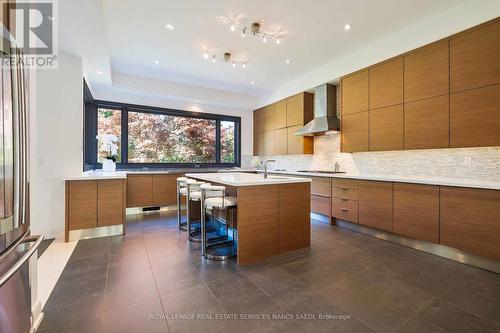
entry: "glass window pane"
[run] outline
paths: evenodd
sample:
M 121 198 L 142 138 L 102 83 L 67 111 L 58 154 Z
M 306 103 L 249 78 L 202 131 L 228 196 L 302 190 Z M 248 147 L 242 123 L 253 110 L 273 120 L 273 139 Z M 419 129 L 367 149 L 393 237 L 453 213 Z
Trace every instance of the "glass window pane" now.
M 216 163 L 216 120 L 210 120 L 157 114 L 134 112 L 129 112 L 128 143 L 128 163 Z
M 109 156 L 114 156 L 117 163 L 121 163 L 121 110 L 98 108 L 98 115 L 97 129 L 98 137 L 97 135 L 98 149 L 98 162 L 100 163 Z
M 235 163 L 235 123 L 230 121 L 221 121 L 221 163 Z

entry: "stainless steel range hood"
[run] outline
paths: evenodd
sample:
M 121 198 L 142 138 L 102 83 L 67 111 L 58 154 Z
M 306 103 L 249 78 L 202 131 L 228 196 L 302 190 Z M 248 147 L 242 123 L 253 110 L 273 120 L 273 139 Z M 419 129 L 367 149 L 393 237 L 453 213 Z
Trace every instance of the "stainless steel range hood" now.
M 336 131 L 340 131 L 340 122 L 337 116 L 337 111 L 336 104 L 337 106 L 336 86 L 329 84 L 325 84 L 315 88 L 314 105 L 314 119 L 307 124 L 294 134 L 298 136 L 312 136 L 325 134 L 327 132 Z

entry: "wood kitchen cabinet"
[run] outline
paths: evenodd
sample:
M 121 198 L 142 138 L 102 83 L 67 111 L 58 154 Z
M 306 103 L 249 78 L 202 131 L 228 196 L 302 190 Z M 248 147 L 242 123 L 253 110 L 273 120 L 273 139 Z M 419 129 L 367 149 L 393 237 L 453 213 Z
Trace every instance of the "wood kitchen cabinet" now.
M 152 206 L 164 206 L 175 205 L 177 202 L 177 178 L 181 176 L 181 174 L 152 174 Z
M 275 104 L 267 105 L 264 109 L 264 131 L 273 131 L 275 128 Z
M 268 131 L 264 132 L 264 155 L 266 156 L 270 156 L 275 154 L 275 132 L 274 130 L 272 131 Z
M 341 140 L 341 152 L 354 152 L 369 151 L 369 111 L 359 113 L 347 115 L 342 117 L 341 129 L 342 133 Z
M 370 138 L 370 151 L 379 151 L 402 150 L 404 145 L 403 132 L 403 105 L 401 104 L 370 111 L 370 124 L 369 128 Z
M 358 212 L 359 208 L 358 199 L 358 193 L 359 189 L 358 180 L 334 178 L 332 181 L 331 194 L 332 192 L 331 205 L 331 214 L 333 218 L 354 223 L 358 223 Z
M 262 109 L 255 110 L 253 113 L 254 131 L 254 133 L 260 133 L 264 132 L 264 109 L 260 108 Z
M 326 177 L 311 177 L 311 191 L 310 189 L 311 197 L 311 212 L 328 216 L 329 217 L 331 213 L 331 179 Z
M 368 111 L 369 107 L 369 70 L 364 70 L 341 79 L 341 90 L 342 116 L 344 116 L 360 112 Z
M 500 146 L 500 84 L 454 93 L 450 95 L 450 148 L 466 147 Z
M 370 68 L 369 73 L 369 106 L 371 110 L 403 103 L 403 56 L 395 59 L 388 61 Z
M 465 32 L 458 34 L 450 39 L 450 89 L 451 93 L 500 83 L 500 20 L 498 19 L 479 27 L 473 28 Z
M 425 240 L 437 243 L 439 242 L 439 186 L 399 183 L 394 183 L 394 208 L 393 231 L 395 233 L 421 240 Z
M 286 99 L 285 99 L 275 103 L 275 129 L 279 129 L 288 127 L 287 126 L 287 103 Z
M 301 125 L 297 126 L 289 127 L 287 128 L 288 146 L 288 155 L 311 154 L 313 154 L 314 148 L 314 142 L 312 137 L 300 136 L 296 136 L 295 133 L 303 126 Z
M 358 224 L 365 225 L 374 228 L 393 232 L 393 185 L 391 182 L 369 181 L 359 180 L 359 211 Z
M 449 148 L 450 144 L 449 139 L 449 120 L 450 116 L 449 107 L 449 95 L 435 97 L 424 99 L 404 104 L 404 149 L 421 149 L 444 148 Z
M 127 180 L 127 208 L 138 207 L 148 207 L 153 205 L 153 193 L 152 174 L 144 174 L 142 175 L 128 175 Z
M 443 40 L 438 42 L 431 44 L 411 52 L 404 56 L 404 101 L 405 103 L 449 94 L 449 40 Z
M 286 101 L 286 126 L 289 127 L 298 126 L 298 125 L 302 126 L 306 124 L 313 119 L 313 94 L 305 92 L 303 92 L 287 98 Z
M 124 224 L 125 218 L 125 206 L 127 193 L 126 188 L 127 181 L 124 179 L 103 179 L 101 180 L 76 180 L 66 181 L 66 193 L 65 197 L 66 203 L 65 241 L 69 241 L 69 232 L 73 230 L 79 230 L 107 226 Z M 123 229 L 124 234 L 126 229 Z
M 276 130 L 275 131 L 275 147 L 274 154 L 277 155 L 287 155 L 288 153 L 288 139 L 287 128 L 281 128 Z
M 441 216 L 440 225 L 440 243 L 446 245 L 481 255 L 490 257 L 496 259 L 500 259 L 500 191 L 495 190 L 449 187 L 441 187 L 440 202 L 440 212 Z

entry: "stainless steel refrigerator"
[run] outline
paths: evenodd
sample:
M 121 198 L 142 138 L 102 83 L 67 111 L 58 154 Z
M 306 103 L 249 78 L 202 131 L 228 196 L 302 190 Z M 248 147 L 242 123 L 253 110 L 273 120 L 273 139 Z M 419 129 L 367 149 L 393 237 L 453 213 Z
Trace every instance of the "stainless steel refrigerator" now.
M 35 253 L 43 237 L 30 236 L 29 207 L 29 163 L 28 110 L 29 82 L 26 69 L 22 66 L 11 67 L 6 61 L 12 59 L 12 54 L 18 60 L 20 56 L 17 51 L 11 51 L 8 41 L 2 40 L 0 44 L 2 62 L 0 70 L 0 214 L 0 333 L 28 333 L 31 326 L 31 299 L 29 261 L 30 257 Z

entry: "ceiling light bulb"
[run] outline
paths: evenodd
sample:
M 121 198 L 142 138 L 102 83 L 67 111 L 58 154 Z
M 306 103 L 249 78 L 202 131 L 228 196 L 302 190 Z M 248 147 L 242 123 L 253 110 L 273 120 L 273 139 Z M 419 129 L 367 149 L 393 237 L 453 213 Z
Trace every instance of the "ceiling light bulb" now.
M 234 68 L 236 67 L 236 63 L 234 61 L 232 64 L 233 69 Z
M 262 42 L 265 43 L 267 42 L 267 38 L 265 36 L 262 38 Z
M 246 68 L 246 64 L 244 62 L 242 65 L 242 68 Z
M 251 84 L 254 85 L 255 83 L 255 81 L 251 81 Z
M 230 27 L 230 29 L 233 33 L 236 29 L 236 28 L 234 24 L 233 23 Z
M 206 61 L 209 57 L 209 54 L 205 52 L 203 55 L 203 57 Z
M 350 24 L 345 24 L 344 28 L 346 31 L 351 29 L 351 28 Z
M 286 64 L 290 64 L 292 62 L 288 59 L 284 62 L 286 62 Z
M 171 31 L 175 30 L 175 26 L 172 25 L 172 24 L 169 24 L 165 25 L 165 28 Z
M 160 62 L 159 60 L 155 60 L 154 63 L 158 65 Z
M 276 44 L 280 44 L 281 42 L 280 38 L 277 38 L 276 40 Z
M 101 75 L 103 74 L 103 72 L 98 70 L 96 70 L 96 74 Z

